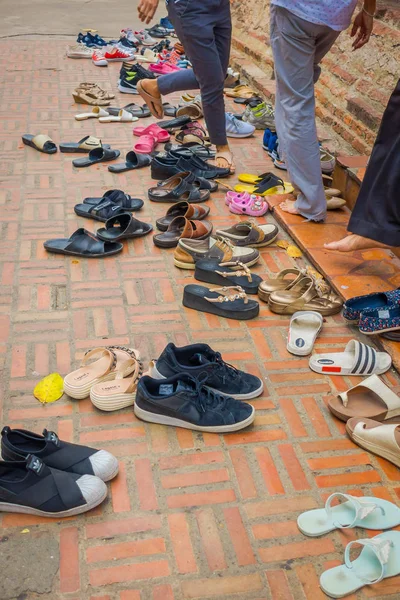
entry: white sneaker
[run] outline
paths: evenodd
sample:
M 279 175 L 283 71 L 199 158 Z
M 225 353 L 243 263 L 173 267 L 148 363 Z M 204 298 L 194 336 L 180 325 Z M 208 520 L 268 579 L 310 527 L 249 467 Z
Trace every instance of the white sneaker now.
M 127 29 L 122 29 L 120 33 L 120 36 L 126 36 L 127 39 L 132 42 L 136 44 L 139 44 L 139 41 L 137 37 L 133 34 L 133 30 L 130 28 L 125 28 Z
M 92 61 L 95 66 L 99 66 L 100 67 L 104 66 L 108 66 L 108 62 L 104 56 L 100 51 L 95 50 L 92 55 Z
M 134 32 L 134 36 L 138 39 L 141 44 L 145 46 L 152 46 L 156 44 L 157 40 L 151 37 L 147 31 L 146 30 L 142 30 L 140 31 L 136 31 Z
M 74 45 L 71 45 L 67 46 L 66 51 L 66 56 L 70 58 L 80 59 L 84 58 L 88 58 L 90 59 L 92 57 L 93 49 L 89 48 L 82 44 L 78 44 Z

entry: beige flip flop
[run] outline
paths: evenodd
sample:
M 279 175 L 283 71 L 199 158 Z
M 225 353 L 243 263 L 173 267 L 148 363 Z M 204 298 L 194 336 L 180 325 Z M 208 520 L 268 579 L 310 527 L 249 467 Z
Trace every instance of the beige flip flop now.
M 351 418 L 346 424 L 346 431 L 351 439 L 358 445 L 377 455 L 382 457 L 391 462 L 398 467 L 400 467 L 400 426 L 393 424 L 385 424 L 366 418 Z
M 107 347 L 98 347 L 86 353 L 81 363 L 81 367 L 67 375 L 64 379 L 64 392 L 73 399 L 82 399 L 89 396 L 91 387 L 98 383 L 108 381 L 115 379 L 117 371 L 126 360 L 135 357 L 134 351 L 128 348 L 122 347 L 111 346 Z M 96 356 L 102 356 L 94 362 L 88 364 L 88 360 Z M 134 371 L 134 366 L 132 366 L 130 371 L 127 375 Z
M 56 144 L 52 141 L 50 137 L 44 134 L 39 134 L 35 136 L 31 134 L 25 134 L 21 137 L 24 144 L 33 148 L 41 152 L 48 154 L 53 154 L 57 152 L 57 148 Z
M 139 94 L 145 102 L 153 116 L 160 119 L 164 116 L 164 111 L 162 103 L 162 98 L 153 96 L 144 90 L 142 83 L 142 81 L 138 80 L 136 87 Z
M 92 110 L 91 112 L 78 114 L 79 115 L 75 115 L 75 119 L 79 121 L 88 119 L 93 118 L 107 117 L 109 114 L 106 110 L 98 106 L 95 106 Z
M 95 384 L 90 391 L 90 399 L 94 406 L 103 411 L 111 411 L 118 410 L 133 405 L 135 400 L 137 384 L 143 373 L 143 367 L 142 363 L 139 359 L 140 355 L 137 350 L 133 350 L 133 357 L 122 363 L 116 374 L 114 382 L 103 382 Z
M 341 393 L 338 397 L 329 399 L 328 403 L 328 407 L 333 414 L 343 421 L 356 417 L 364 417 L 375 421 L 389 423 L 400 423 L 400 398 L 376 375 L 372 375 L 346 392 Z

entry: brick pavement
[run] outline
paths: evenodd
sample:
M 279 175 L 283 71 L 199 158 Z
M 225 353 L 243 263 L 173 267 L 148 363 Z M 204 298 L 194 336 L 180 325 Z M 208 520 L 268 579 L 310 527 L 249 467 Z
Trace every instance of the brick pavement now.
M 71 234 L 79 225 L 92 229 L 99 225 L 75 216 L 72 206 L 82 198 L 116 187 L 143 198 L 151 182 L 148 169 L 117 176 L 109 173 L 106 165 L 73 171 L 71 154 L 44 155 L 22 146 L 21 133 L 47 132 L 55 141 L 76 141 L 86 134 L 95 134 L 124 152 L 132 148 L 131 126 L 74 121 L 74 115 L 86 108 L 73 105 L 70 91 L 81 81 L 94 80 L 115 91 L 118 65 L 99 70 L 89 62 L 64 59 L 64 42 L 43 41 L 2 42 L 1 131 L 2 203 L 0 346 L 2 368 L 2 423 L 40 431 L 44 427 L 55 430 L 63 439 L 103 447 L 117 455 L 121 462 L 120 476 L 111 483 L 108 501 L 87 515 L 60 521 L 13 514 L 1 514 L 2 557 L 6 556 L 9 540 L 34 541 L 33 558 L 46 573 L 46 564 L 41 563 L 41 540 L 48 535 L 59 543 L 59 571 L 39 597 L 45 600 L 233 600 L 321 600 L 325 597 L 317 585 L 320 572 L 341 559 L 346 542 L 363 533 L 345 532 L 314 539 L 303 537 L 296 528 L 297 513 L 318 506 L 335 490 L 396 500 L 400 499 L 400 472 L 394 466 L 363 451 L 347 439 L 343 424 L 332 418 L 325 405 L 329 396 L 354 385 L 358 378 L 320 376 L 308 370 L 307 359 L 288 355 L 284 346 L 288 319 L 270 313 L 263 303 L 257 320 L 239 323 L 181 308 L 182 285 L 192 281 L 192 274 L 173 267 L 172 252 L 155 248 L 149 236 L 129 243 L 120 256 L 102 261 L 71 260 L 45 254 L 41 243 L 48 238 Z M 107 415 L 95 410 L 89 400 L 73 401 L 65 397 L 52 405 L 42 406 L 31 395 L 38 378 L 55 370 L 66 375 L 88 349 L 104 344 L 128 344 L 139 349 L 146 360 L 156 356 L 170 339 L 179 345 L 202 340 L 223 352 L 225 359 L 264 378 L 265 394 L 253 402 L 258 414 L 253 428 L 227 436 L 197 433 L 141 423 L 130 409 Z M 239 170 L 264 171 L 271 167 L 257 140 L 234 141 Z M 354 334 L 338 315 L 327 319 L 316 350 L 340 349 Z M 279 247 L 267 247 L 255 271 L 260 275 L 277 272 L 293 263 Z M 350 598 L 399 598 L 400 577 L 382 583 Z M 223 193 L 217 193 L 209 203 L 214 227 L 235 222 L 223 203 Z M 147 202 L 140 216 L 154 223 L 167 207 Z M 398 390 L 399 378 L 391 371 L 383 379 Z M 117 95 L 115 106 L 133 101 L 136 97 Z M 35 584 L 20 598 L 37 599 Z M 12 599 L 2 580 L 0 597 Z

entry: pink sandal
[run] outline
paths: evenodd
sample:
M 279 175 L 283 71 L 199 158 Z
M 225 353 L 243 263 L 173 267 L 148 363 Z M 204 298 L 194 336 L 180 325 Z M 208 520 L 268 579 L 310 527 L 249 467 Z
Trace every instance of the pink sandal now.
M 168 142 L 170 138 L 170 134 L 165 130 L 160 127 L 156 124 L 152 124 L 146 127 L 142 126 L 136 127 L 133 130 L 133 134 L 136 136 L 143 136 L 152 135 L 157 141 L 162 143 L 164 142 Z
M 150 154 L 155 148 L 158 143 L 156 139 L 153 135 L 144 135 L 140 136 L 133 148 L 135 152 L 142 154 Z
M 242 214 L 250 216 L 263 216 L 268 211 L 269 207 L 268 203 L 259 196 L 252 195 L 247 198 L 242 200 L 232 199 L 229 205 L 229 209 L 231 213 L 238 214 Z

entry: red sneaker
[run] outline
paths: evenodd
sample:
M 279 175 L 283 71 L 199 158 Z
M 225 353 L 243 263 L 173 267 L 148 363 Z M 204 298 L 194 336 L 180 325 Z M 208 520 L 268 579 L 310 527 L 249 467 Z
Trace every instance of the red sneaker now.
M 110 62 L 117 61 L 129 61 L 134 59 L 133 55 L 118 48 L 114 48 L 112 52 L 106 52 L 104 55 L 105 59 Z
M 94 65 L 99 66 L 108 66 L 108 63 L 104 55 L 100 51 L 96 50 L 95 50 L 92 55 L 92 61 Z

